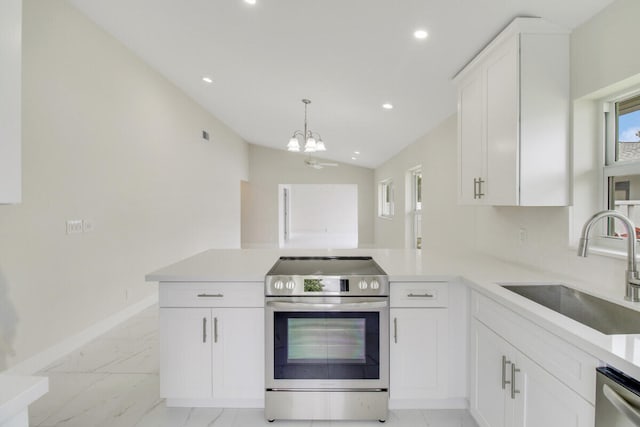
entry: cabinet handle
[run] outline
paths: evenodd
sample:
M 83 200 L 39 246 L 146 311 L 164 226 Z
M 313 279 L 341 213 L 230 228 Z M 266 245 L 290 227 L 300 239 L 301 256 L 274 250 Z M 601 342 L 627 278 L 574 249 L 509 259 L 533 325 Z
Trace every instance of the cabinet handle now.
M 206 343 L 207 336 L 206 331 L 206 325 L 207 321 L 206 317 L 203 317 L 202 329 L 203 335 L 203 343 Z
M 482 188 L 482 184 L 486 182 L 480 177 L 478 179 L 478 195 L 477 193 L 478 199 L 480 199 L 485 195 L 483 192 Z
M 511 383 L 511 381 L 507 380 L 506 377 L 506 366 L 512 362 L 508 360 L 507 359 L 503 354 L 502 359 L 502 371 L 501 369 L 502 375 L 502 390 L 506 389 L 506 385 Z M 512 375 L 513 377 L 513 372 Z
M 197 297 L 202 298 L 221 298 L 225 296 L 222 294 L 211 294 L 201 293 L 203 294 L 198 294 Z
M 515 395 L 520 392 L 520 390 L 516 390 L 516 373 L 521 371 L 519 370 L 521 369 L 517 369 L 515 364 L 514 362 L 511 366 L 511 398 L 515 400 Z
M 214 317 L 214 343 L 217 343 L 218 341 L 218 321 L 217 317 Z
M 475 177 L 473 181 L 474 183 L 474 187 L 473 191 L 474 195 L 474 200 L 478 198 L 478 179 L 476 178 Z
M 397 318 L 394 318 L 394 342 L 396 343 L 398 342 L 397 337 Z
M 434 298 L 434 294 L 427 293 L 421 294 L 416 294 L 410 293 L 406 295 L 408 296 L 406 297 L 413 298 Z

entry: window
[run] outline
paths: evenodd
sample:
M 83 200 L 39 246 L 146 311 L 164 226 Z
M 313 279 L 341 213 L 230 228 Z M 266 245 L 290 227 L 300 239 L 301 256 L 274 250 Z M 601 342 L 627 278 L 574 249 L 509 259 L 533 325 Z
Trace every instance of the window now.
M 627 216 L 636 224 L 640 224 L 640 95 L 635 95 L 616 99 L 605 105 L 606 147 L 604 174 L 605 179 L 606 197 L 605 203 L 608 209 L 615 210 Z M 609 237 L 616 238 L 627 237 L 627 232 L 623 225 L 617 220 L 609 220 L 604 234 Z
M 387 179 L 379 182 L 379 191 L 378 198 L 379 202 L 378 213 L 379 216 L 385 218 L 389 218 L 393 217 L 394 213 L 394 193 L 393 182 L 391 179 Z
M 632 98 L 621 101 L 615 103 L 615 162 L 635 161 L 640 160 L 640 95 Z
M 411 231 L 410 243 L 409 247 L 417 249 L 422 249 L 422 238 L 421 225 L 422 221 L 421 217 L 422 207 L 422 171 L 421 167 L 417 167 L 410 170 L 408 174 L 410 197 L 408 198 L 410 202 L 407 219 L 408 227 Z

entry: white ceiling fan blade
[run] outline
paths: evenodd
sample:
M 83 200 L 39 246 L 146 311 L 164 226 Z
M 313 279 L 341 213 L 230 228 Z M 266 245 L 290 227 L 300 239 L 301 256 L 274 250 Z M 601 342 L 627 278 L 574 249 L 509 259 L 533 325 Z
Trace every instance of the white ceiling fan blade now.
M 326 166 L 335 167 L 339 165 L 336 163 L 321 163 L 314 159 L 305 159 L 304 161 L 306 165 L 315 169 L 321 169 Z

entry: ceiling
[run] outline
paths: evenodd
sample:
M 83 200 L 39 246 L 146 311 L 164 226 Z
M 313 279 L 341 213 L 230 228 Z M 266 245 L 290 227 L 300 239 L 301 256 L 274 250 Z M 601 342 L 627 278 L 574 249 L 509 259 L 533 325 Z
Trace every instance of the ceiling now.
M 613 0 L 258 0 L 253 6 L 241 0 L 69 0 L 78 8 L 250 143 L 284 150 L 293 132 L 303 128 L 304 108 L 301 99 L 310 98 L 308 117 L 310 129 L 321 134 L 327 148 L 322 158 L 368 167 L 376 167 L 419 138 L 456 111 L 456 96 L 451 77 L 516 16 L 539 16 L 572 30 L 609 4 Z M 414 39 L 413 32 L 419 28 L 427 30 L 430 36 L 423 40 Z M 380 106 L 388 101 L 395 107 L 386 111 Z M 208 84 L 201 79 L 209 75 L 214 82 Z

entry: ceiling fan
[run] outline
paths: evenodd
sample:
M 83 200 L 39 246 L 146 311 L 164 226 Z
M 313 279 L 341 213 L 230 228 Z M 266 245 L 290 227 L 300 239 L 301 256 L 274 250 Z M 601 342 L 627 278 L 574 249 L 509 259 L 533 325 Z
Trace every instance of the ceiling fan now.
M 315 159 L 309 158 L 304 160 L 304 163 L 308 166 L 315 169 L 322 169 L 325 167 L 336 167 L 339 165 L 336 163 L 331 163 L 319 162 Z

